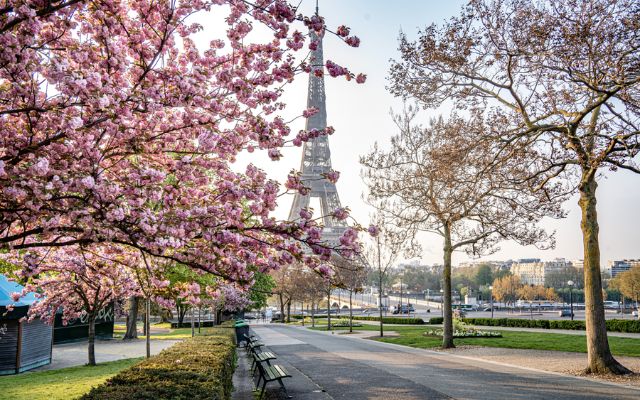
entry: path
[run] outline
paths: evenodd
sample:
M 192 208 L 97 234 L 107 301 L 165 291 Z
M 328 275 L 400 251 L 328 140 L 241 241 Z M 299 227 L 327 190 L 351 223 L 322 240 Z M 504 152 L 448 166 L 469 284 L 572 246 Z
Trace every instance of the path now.
M 304 387 L 290 389 L 294 398 L 305 398 L 321 389 L 329 398 L 354 400 L 365 399 L 544 399 L 640 399 L 640 390 L 623 386 L 506 365 L 402 346 L 310 330 L 298 327 L 277 325 L 260 325 L 253 328 L 270 349 L 278 355 L 278 363 L 283 363 L 292 369 L 292 375 L 304 377 L 312 383 Z
M 126 341 L 114 339 L 115 340 L 97 340 L 95 345 L 96 363 L 139 357 L 144 357 L 146 354 L 145 340 L 140 340 Z M 86 364 L 88 356 L 87 342 L 85 341 L 53 345 L 52 363 L 33 370 L 34 371 L 52 370 Z M 151 340 L 151 354 L 154 355 L 178 342 L 178 340 Z

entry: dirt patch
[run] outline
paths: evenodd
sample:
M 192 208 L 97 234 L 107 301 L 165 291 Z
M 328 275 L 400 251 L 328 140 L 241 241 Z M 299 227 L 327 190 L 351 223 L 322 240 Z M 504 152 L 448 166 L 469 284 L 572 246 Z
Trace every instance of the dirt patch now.
M 432 349 L 437 351 L 483 359 L 489 361 L 505 363 L 517 366 L 586 377 L 640 387 L 640 357 L 615 357 L 619 362 L 636 373 L 631 375 L 622 376 L 610 375 L 597 376 L 584 374 L 584 369 L 587 364 L 587 355 L 582 353 L 518 349 L 495 348 L 476 346 L 459 346 L 453 349 Z

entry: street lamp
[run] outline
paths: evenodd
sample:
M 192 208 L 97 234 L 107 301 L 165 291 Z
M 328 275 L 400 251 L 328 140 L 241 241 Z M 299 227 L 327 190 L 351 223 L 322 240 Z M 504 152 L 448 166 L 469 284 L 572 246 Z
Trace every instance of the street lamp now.
M 444 299 L 443 295 L 444 291 L 443 289 L 440 289 L 441 299 L 441 310 L 442 318 L 444 315 L 444 310 L 443 312 L 444 304 L 443 306 Z
M 489 287 L 490 291 L 490 295 L 491 311 L 491 317 L 492 319 L 494 318 L 494 314 L 493 297 L 492 290 L 493 288 L 491 284 Z
M 570 293 L 570 315 L 572 322 L 574 319 L 573 307 L 572 294 L 572 289 L 574 285 L 574 282 L 571 280 L 570 279 L 567 283 L 568 287 L 569 285 Z

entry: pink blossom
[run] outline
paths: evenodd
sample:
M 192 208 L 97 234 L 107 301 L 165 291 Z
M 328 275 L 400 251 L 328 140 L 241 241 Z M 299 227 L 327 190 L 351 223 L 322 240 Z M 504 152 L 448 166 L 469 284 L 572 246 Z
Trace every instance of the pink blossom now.
M 369 234 L 373 237 L 375 237 L 379 234 L 379 230 L 377 226 L 373 225 L 370 225 L 367 230 Z
M 46 158 L 41 158 L 33 165 L 32 169 L 36 175 L 43 176 L 45 176 L 49 171 L 49 160 Z
M 336 33 L 338 36 L 345 37 L 349 35 L 350 29 L 347 27 L 343 25 L 342 25 L 337 28 Z
M 314 107 L 311 107 L 303 111 L 303 116 L 304 118 L 308 118 L 318 113 L 319 111 L 318 109 Z
M 340 176 L 340 173 L 337 171 L 332 170 L 322 175 L 329 181 L 333 183 L 336 183 L 338 180 Z
M 305 208 L 303 210 L 302 208 L 299 214 L 301 218 L 307 220 L 311 219 L 313 214 L 312 213 L 311 211 Z
M 90 189 L 94 188 L 95 184 L 95 181 L 93 177 L 92 176 L 88 176 L 84 178 L 81 181 L 82 184 L 85 188 Z
M 347 208 L 345 208 L 339 207 L 334 210 L 332 214 L 336 219 L 340 220 L 344 220 L 348 218 L 349 214 L 349 212 Z
M 349 46 L 354 47 L 359 47 L 360 43 L 360 39 L 359 38 L 355 36 L 353 36 L 345 38 L 345 41 Z

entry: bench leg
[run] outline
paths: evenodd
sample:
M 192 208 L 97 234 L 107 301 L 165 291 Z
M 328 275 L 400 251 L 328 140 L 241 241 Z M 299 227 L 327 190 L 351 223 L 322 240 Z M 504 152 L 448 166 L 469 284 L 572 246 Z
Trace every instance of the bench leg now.
M 279 378 L 278 381 L 280 385 L 282 390 L 284 391 L 286 398 L 290 399 L 291 398 L 293 397 L 288 394 L 287 390 L 282 381 L 283 380 Z
M 261 400 L 265 390 L 266 384 L 267 383 L 266 380 L 264 380 L 260 394 L 258 398 L 258 400 Z

